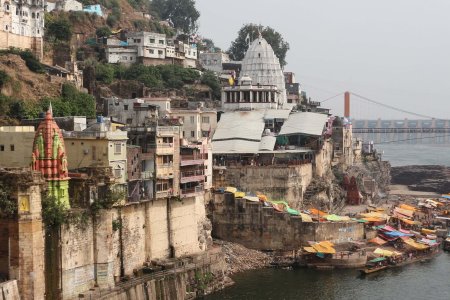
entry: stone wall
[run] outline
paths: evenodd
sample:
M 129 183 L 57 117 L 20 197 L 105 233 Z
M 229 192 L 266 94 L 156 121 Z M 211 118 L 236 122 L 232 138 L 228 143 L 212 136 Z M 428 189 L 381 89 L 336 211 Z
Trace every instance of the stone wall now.
M 198 226 L 203 222 L 205 215 L 204 196 L 184 198 L 181 202 L 177 200 L 162 200 L 131 203 L 122 207 L 109 210 L 102 210 L 96 218 L 91 218 L 86 224 L 75 224 L 62 227 L 61 236 L 63 298 L 68 299 L 88 290 L 97 284 L 101 289 L 112 289 L 122 276 L 134 276 L 136 272 L 142 268 L 144 263 L 152 260 L 169 258 L 172 254 L 176 257 L 191 255 L 202 252 L 200 247 Z
M 303 194 L 313 177 L 313 171 L 312 164 L 307 164 L 296 166 L 279 165 L 267 166 L 231 166 L 221 170 L 214 170 L 213 185 L 217 187 L 233 186 L 245 192 L 260 192 L 266 194 L 270 199 L 277 200 L 285 200 L 294 207 L 300 207 L 303 198 Z
M 10 280 L 12 281 L 8 281 L 0 283 L 0 299 L 3 300 L 20 300 L 20 297 L 16 280 Z
M 11 47 L 22 49 L 28 49 L 32 51 L 35 56 L 39 59 L 43 58 L 42 37 L 36 37 L 24 36 L 7 32 L 0 30 L 0 49 L 8 49 Z
M 308 241 L 322 241 L 326 240 L 338 243 L 360 240 L 364 238 L 364 225 L 356 222 L 337 222 L 303 223 L 300 217 L 290 215 L 286 213 L 278 212 L 270 207 L 264 207 L 260 202 L 252 202 L 241 199 L 235 199 L 233 194 L 229 193 L 215 194 L 212 204 L 212 217 L 213 229 L 212 233 L 214 237 L 228 241 L 239 243 L 249 248 L 261 250 L 294 250 L 306 245 Z

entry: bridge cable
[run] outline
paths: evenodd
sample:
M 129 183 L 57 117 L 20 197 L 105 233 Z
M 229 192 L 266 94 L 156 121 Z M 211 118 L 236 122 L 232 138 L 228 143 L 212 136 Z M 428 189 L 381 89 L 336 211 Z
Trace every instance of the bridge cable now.
M 436 118 L 431 116 L 420 114 L 412 112 L 389 105 L 373 100 L 363 96 L 359 95 L 355 93 L 351 92 L 351 94 L 362 99 L 375 104 L 391 109 L 401 112 L 405 113 L 419 117 L 427 119 L 439 119 L 441 118 Z
M 317 102 L 323 103 L 339 96 L 343 95 L 345 93 L 343 92 L 340 93 L 335 95 L 324 100 L 320 101 Z

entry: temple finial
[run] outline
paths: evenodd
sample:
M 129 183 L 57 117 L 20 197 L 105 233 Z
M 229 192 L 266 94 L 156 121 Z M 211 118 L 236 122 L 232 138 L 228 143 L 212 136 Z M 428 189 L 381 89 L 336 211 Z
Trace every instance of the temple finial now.
M 49 106 L 48 111 L 51 115 L 53 118 L 53 114 L 52 103 L 50 102 Z

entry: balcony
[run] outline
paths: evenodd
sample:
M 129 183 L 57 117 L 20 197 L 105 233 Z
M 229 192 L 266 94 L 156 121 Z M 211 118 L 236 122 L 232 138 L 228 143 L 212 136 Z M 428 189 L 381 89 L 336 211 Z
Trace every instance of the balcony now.
M 204 186 L 202 185 L 200 185 L 193 188 L 180 189 L 180 192 L 181 196 L 194 196 L 200 194 L 204 192 Z
M 157 129 L 157 136 L 172 136 L 175 134 L 179 134 L 179 126 L 158 126 Z
M 205 173 L 204 175 L 204 170 L 196 170 L 192 171 L 189 171 L 181 172 L 181 179 L 180 183 L 197 182 L 204 182 L 205 178 L 204 179 Z
M 181 155 L 181 161 L 180 165 L 182 166 L 193 165 L 204 165 L 204 161 L 205 161 L 201 156 L 191 155 Z
M 141 179 L 144 180 L 148 180 L 153 179 L 153 172 L 151 171 L 142 171 L 141 174 Z
M 156 194 L 156 198 L 158 199 L 162 198 L 166 198 L 170 196 L 172 196 L 172 192 L 169 190 L 165 191 L 157 191 Z

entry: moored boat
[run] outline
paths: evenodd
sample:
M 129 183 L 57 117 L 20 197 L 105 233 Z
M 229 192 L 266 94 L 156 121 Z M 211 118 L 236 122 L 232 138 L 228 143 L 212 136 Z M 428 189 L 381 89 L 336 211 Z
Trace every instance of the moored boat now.
M 384 269 L 388 268 L 388 266 L 387 261 L 385 257 L 380 257 L 371 260 L 367 262 L 366 267 L 363 269 L 358 270 L 364 275 L 374 273 Z

